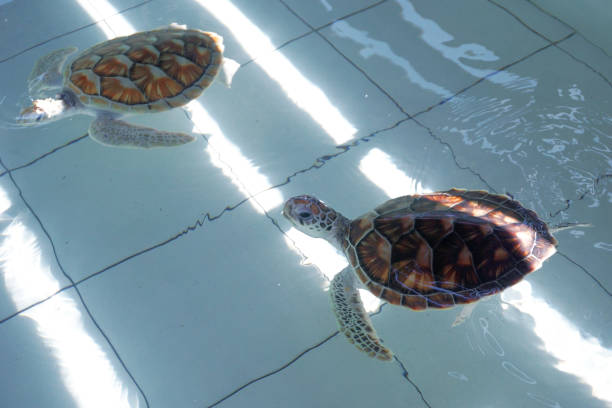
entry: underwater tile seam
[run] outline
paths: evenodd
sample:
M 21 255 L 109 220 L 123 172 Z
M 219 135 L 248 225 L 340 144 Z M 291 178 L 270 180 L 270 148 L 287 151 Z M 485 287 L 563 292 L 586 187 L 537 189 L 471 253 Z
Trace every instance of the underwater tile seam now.
M 302 357 L 311 351 L 316 349 L 323 345 L 333 338 L 339 334 L 339 331 L 336 331 L 330 335 L 312 346 L 304 350 L 297 355 L 291 360 L 280 367 L 274 370 L 253 379 L 238 387 L 221 398 L 212 404 L 207 406 L 207 408 L 212 408 L 227 400 L 235 395 L 241 391 L 258 382 L 266 378 L 276 374 L 284 370 L 290 366 Z
M 142 397 L 147 408 L 149 407 L 149 402 L 143 390 L 140 385 L 136 380 L 107 335 L 96 320 L 87 305 L 80 291 L 74 281 L 66 272 L 57 254 L 53 240 L 39 217 L 24 197 L 21 189 L 18 184 L 14 179 L 10 170 L 7 170 L 6 172 L 15 188 L 16 188 L 22 201 L 36 220 L 50 244 L 52 249 L 55 260 L 61 272 L 71 284 L 69 287 L 63 288 L 56 293 L 50 296 L 46 300 L 54 296 L 58 293 L 72 287 L 76 293 L 81 304 L 91 321 L 96 327 L 107 343 L 115 357 L 138 390 Z M 6 167 L 0 157 L 0 166 L 6 170 Z M 7 318 L 0 321 L 0 324 L 10 319 Z M 33 307 L 33 305 L 26 308 L 27 309 Z M 36 303 L 39 304 L 44 301 Z
M 79 31 L 96 25 L 104 21 L 109 18 L 122 14 L 125 12 L 135 9 L 153 1 L 154 0 L 144 0 L 144 1 L 135 5 L 129 7 L 125 9 L 121 10 L 114 14 L 107 16 L 103 20 L 95 21 L 90 23 L 66 32 L 56 35 L 38 43 L 34 45 L 28 47 L 16 53 L 2 59 L 0 59 L 0 64 L 10 60 L 18 56 L 23 54 L 28 51 L 57 39 L 74 33 Z
M 348 14 L 316 28 L 309 23 L 295 11 L 283 0 L 278 1 L 303 23 L 311 29 L 311 33 L 314 32 L 351 65 L 357 70 L 373 85 L 389 99 L 398 109 L 401 113 L 409 117 L 410 115 L 386 90 L 375 81 L 360 67 L 343 53 L 328 39 L 319 31 L 337 22 L 351 17 L 371 9 L 389 1 L 387 0 L 383 0 Z
M 314 345 L 307 348 L 298 354 L 292 359 L 278 368 L 260 376 L 256 377 L 231 391 L 210 405 L 206 406 L 206 408 L 212 408 L 229 399 L 243 390 L 258 382 L 274 375 L 290 367 L 294 363 L 310 352 L 325 345 L 329 341 L 341 333 L 337 330 Z M 424 404 L 429 408 L 432 408 L 430 404 L 425 397 L 421 389 L 413 380 L 409 378 L 409 374 L 404 364 L 398 356 L 394 354 L 394 358 L 402 370 L 402 377 L 408 381 L 419 395 Z M 379 308 L 379 310 L 369 315 L 373 318 L 381 313 L 383 308 L 388 304 L 384 302 Z
M 531 0 L 524 0 L 526 1 L 534 7 L 550 17 L 574 31 L 578 33 L 580 32 L 577 30 L 569 24 L 562 20 L 545 9 L 544 9 L 537 4 L 535 3 Z M 601 47 L 580 34 L 588 43 L 597 48 L 604 54 L 609 56 L 607 52 Z
M 486 0 L 490 3 L 498 7 L 511 16 L 526 28 L 546 41 L 552 44 L 552 41 L 544 35 L 536 30 L 530 26 L 519 17 L 504 6 L 500 4 L 493 0 Z M 569 28 L 575 33 L 577 31 L 568 25 L 564 24 Z
M 505 7 L 492 0 L 486 0 L 490 3 L 501 9 L 511 16 L 528 29 L 546 41 L 547 41 L 553 45 L 559 50 L 578 62 L 582 64 L 594 73 L 599 76 L 612 88 L 612 82 L 602 73 L 597 70 L 585 61 L 578 58 L 568 51 L 558 46 L 558 41 L 554 42 L 549 39 L 548 38 L 531 27 L 520 18 Z M 607 54 L 602 48 L 591 42 L 570 25 L 555 17 L 551 14 L 540 8 L 530 1 L 526 0 L 532 5 L 548 15 L 554 18 L 567 27 L 572 30 L 572 34 L 580 35 L 583 39 L 607 55 Z

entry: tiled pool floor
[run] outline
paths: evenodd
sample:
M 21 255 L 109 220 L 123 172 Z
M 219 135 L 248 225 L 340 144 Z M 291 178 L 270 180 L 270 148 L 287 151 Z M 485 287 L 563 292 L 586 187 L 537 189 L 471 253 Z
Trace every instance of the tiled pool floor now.
M 612 240 L 611 236 L 612 170 L 612 58 L 568 25 L 528 1 L 490 0 L 443 1 L 401 0 L 234 0 L 56 0 L 52 1 L 0 1 L 0 272 L 3 283 L 0 287 L 0 406 L 9 408 L 50 407 L 470 407 L 603 407 L 612 405 Z M 591 223 L 591 227 L 559 231 L 559 253 L 514 288 L 480 303 L 463 326 L 451 327 L 460 310 L 415 312 L 385 304 L 372 318 L 380 335 L 398 358 L 390 363 L 369 359 L 338 334 L 327 291 L 329 279 L 347 264 L 329 248 L 294 231 L 280 213 L 284 200 L 299 193 L 315 194 L 352 219 L 394 196 L 453 188 L 481 189 L 510 194 L 554 225 L 570 222 Z M 85 136 L 92 117 L 75 116 L 40 127 L 17 128 L 7 124 L 26 100 L 26 80 L 36 59 L 52 50 L 72 45 L 83 49 L 109 38 L 174 23 L 217 32 L 225 38 L 226 56 L 242 64 L 229 90 L 218 81 L 186 108 L 129 120 L 155 128 L 207 134 L 195 142 L 175 148 L 144 150 L 108 148 Z

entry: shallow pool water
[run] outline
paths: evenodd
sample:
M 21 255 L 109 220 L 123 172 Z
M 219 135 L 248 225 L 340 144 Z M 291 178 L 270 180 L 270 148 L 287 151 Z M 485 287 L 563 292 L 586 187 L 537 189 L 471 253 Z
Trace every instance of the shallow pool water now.
M 23 1 L 0 0 L 0 366 L 0 407 L 346 407 L 612 407 L 612 151 L 612 59 L 609 48 L 540 1 L 304 0 L 79 0 Z M 314 194 L 351 219 L 396 196 L 446 190 L 453 187 L 507 194 L 538 213 L 549 225 L 590 224 L 556 232 L 559 252 L 516 286 L 478 303 L 462 324 L 454 325 L 461 309 L 416 312 L 362 295 L 379 335 L 396 358 L 384 363 L 359 352 L 339 333 L 329 299 L 329 282 L 348 262 L 325 241 L 309 238 L 295 230 L 281 214 L 284 201 L 297 194 Z M 229 89 L 218 80 L 186 106 L 161 113 L 129 116 L 129 123 L 198 135 L 194 143 L 158 149 L 127 149 L 101 145 L 86 134 L 93 116 L 75 115 L 42 126 L 20 127 L 14 118 L 29 101 L 27 79 L 37 59 L 54 50 L 74 45 L 82 50 L 109 39 L 175 23 L 218 33 L 224 38 L 225 55 L 241 64 Z

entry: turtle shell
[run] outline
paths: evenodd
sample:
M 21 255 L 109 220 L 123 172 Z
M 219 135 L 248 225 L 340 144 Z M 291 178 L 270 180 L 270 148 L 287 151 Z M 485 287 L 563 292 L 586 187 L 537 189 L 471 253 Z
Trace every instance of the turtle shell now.
M 65 86 L 75 93 L 81 103 L 88 107 L 125 113 L 138 113 L 162 111 L 181 106 L 198 97 L 216 76 L 223 60 L 223 38 L 214 33 L 176 27 L 169 27 L 156 30 L 143 32 L 102 42 L 84 51 L 66 67 L 64 74 Z
M 351 222 L 349 231 L 343 245 L 347 257 L 360 279 L 373 294 L 393 304 L 405 306 L 417 310 L 429 308 L 445 308 L 473 302 L 483 297 L 497 293 L 518 282 L 527 274 L 539 268 L 544 260 L 555 254 L 557 241 L 549 232 L 547 226 L 533 211 L 526 209 L 519 203 L 503 195 L 490 194 L 485 191 L 471 191 L 454 189 L 444 192 L 400 197 L 389 201 Z

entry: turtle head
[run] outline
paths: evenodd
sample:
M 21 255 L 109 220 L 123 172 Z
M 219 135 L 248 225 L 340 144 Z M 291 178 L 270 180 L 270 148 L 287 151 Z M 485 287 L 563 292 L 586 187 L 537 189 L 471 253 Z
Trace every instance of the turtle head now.
M 74 107 L 66 101 L 66 99 L 61 96 L 54 98 L 37 99 L 32 101 L 32 105 L 22 110 L 16 119 L 19 124 L 24 125 L 35 125 L 40 123 L 54 121 L 63 115 L 69 109 Z
M 314 197 L 306 195 L 301 195 L 289 199 L 285 204 L 283 211 L 283 215 L 300 231 L 310 236 L 317 238 L 324 238 L 337 246 L 339 239 L 344 237 L 348 220 L 340 214 L 320 200 Z

